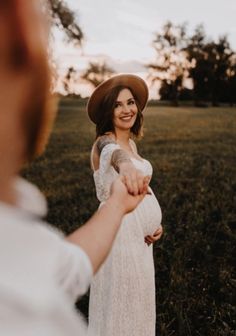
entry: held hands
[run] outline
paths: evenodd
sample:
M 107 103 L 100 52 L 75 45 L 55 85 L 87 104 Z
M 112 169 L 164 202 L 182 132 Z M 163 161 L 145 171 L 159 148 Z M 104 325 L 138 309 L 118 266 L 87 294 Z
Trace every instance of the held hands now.
M 144 238 L 145 244 L 146 242 L 148 246 L 153 243 L 154 243 L 161 238 L 161 237 L 163 233 L 163 227 L 161 226 L 152 234 L 154 235 L 149 235 Z
M 111 195 L 117 198 L 119 205 L 124 207 L 123 209 L 124 213 L 127 213 L 133 211 L 139 203 L 143 200 L 144 196 L 148 193 L 148 187 L 150 180 L 150 176 L 144 176 L 142 172 L 135 168 L 133 164 L 129 162 L 123 162 L 119 168 L 120 177 L 113 183 L 111 191 Z M 163 229 L 161 225 L 153 234 L 154 235 L 149 235 L 144 238 L 145 244 L 146 242 L 148 246 L 153 243 L 160 239 L 163 233 Z
M 114 181 L 111 187 L 111 195 L 110 199 L 112 199 L 114 203 L 115 202 L 117 210 L 122 212 L 122 214 L 125 214 L 134 210 L 137 206 L 143 199 L 147 192 L 148 186 L 148 182 L 144 183 L 142 189 L 142 193 L 140 193 L 136 195 L 131 195 L 128 191 L 126 186 L 123 181 L 124 177 L 120 176 L 119 178 Z
M 134 165 L 130 162 L 124 162 L 120 165 L 119 169 L 120 168 L 119 172 L 122 178 L 123 183 L 126 185 L 128 192 L 132 195 L 136 196 L 143 193 L 147 188 L 150 181 L 150 177 L 148 176 L 144 176 L 142 172 L 140 170 L 136 169 Z

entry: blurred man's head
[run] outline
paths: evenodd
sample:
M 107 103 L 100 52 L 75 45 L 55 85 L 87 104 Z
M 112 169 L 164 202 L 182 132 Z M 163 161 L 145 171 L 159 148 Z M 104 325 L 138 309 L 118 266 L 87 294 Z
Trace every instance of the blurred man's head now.
M 47 59 L 48 25 L 39 9 L 40 0 L 1 0 L 0 3 L 0 117 L 0 162 L 6 165 L 2 172 L 0 167 L 0 176 L 3 172 L 10 174 L 15 173 L 19 170 L 22 163 L 31 159 L 43 150 L 47 137 L 49 125 L 53 118 L 54 111 L 49 108 L 49 101 L 50 73 Z

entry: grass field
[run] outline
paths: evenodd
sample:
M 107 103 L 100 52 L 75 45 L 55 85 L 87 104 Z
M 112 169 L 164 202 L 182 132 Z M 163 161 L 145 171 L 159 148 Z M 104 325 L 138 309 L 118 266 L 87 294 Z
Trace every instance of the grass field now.
M 157 335 L 162 336 L 178 335 L 221 336 L 236 335 L 236 313 L 234 304 L 236 284 L 235 262 L 236 194 L 236 108 L 172 108 L 151 106 L 145 113 L 145 138 L 137 143 L 141 155 L 150 160 L 155 170 L 151 185 L 160 203 L 163 213 L 163 225 L 165 233 L 161 241 L 154 246 L 154 257 L 156 269 L 157 305 Z M 66 233 L 71 232 L 88 219 L 98 206 L 89 163 L 89 154 L 94 137 L 94 128 L 87 118 L 84 105 L 71 101 L 63 102 L 60 106 L 58 118 L 46 153 L 23 173 L 28 179 L 36 183 L 45 194 L 49 202 L 48 220 Z M 88 296 L 87 294 L 77 306 L 87 315 Z

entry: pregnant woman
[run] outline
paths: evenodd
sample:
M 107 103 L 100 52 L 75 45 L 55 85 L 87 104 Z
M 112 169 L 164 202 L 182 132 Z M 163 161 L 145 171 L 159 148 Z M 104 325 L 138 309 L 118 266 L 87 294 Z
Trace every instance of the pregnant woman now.
M 89 332 L 101 336 L 155 336 L 155 282 L 152 244 L 162 236 L 161 215 L 161 210 L 153 191 L 148 187 L 149 192 L 135 210 L 124 217 L 121 226 L 110 254 L 95 277 L 90 290 L 89 315 Z M 89 117 L 96 125 L 96 139 L 91 152 L 91 164 L 93 169 L 97 196 L 102 205 L 108 199 L 112 183 L 120 174 L 129 192 L 135 195 L 141 193 L 146 184 L 150 181 L 152 174 L 152 167 L 149 161 L 141 157 L 138 153 L 134 139 L 142 135 L 143 113 L 148 97 L 148 89 L 146 84 L 140 77 L 129 74 L 122 74 L 110 78 L 95 89 L 88 102 L 87 109 Z

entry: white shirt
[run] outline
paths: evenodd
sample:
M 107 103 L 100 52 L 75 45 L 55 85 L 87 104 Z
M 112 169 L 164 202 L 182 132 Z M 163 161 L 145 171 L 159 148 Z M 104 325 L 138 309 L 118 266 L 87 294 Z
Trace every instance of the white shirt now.
M 40 220 L 38 216 L 46 214 L 46 204 L 45 200 L 36 187 L 21 179 L 17 179 L 16 188 L 18 195 L 18 207 L 13 207 L 0 202 L 0 335 L 8 336 L 19 335 L 49 336 L 74 335 L 86 335 L 86 325 L 82 318 L 74 309 L 74 303 L 78 297 L 86 292 L 92 277 L 92 266 L 88 257 L 82 249 L 68 242 L 56 231 Z

